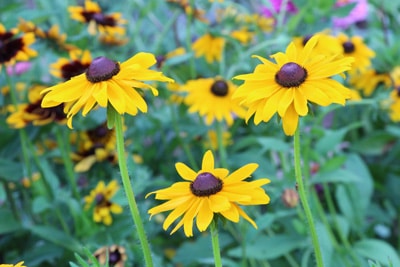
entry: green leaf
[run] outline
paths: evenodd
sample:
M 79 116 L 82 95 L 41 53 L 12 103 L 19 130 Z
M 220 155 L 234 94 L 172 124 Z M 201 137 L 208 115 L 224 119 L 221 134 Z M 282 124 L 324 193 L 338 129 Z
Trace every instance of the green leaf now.
M 0 235 L 3 234 L 14 232 L 15 232 L 22 229 L 20 222 L 17 221 L 11 211 L 5 209 L 1 209 L 3 210 L 0 210 Z
M 20 163 L 17 163 L 10 160 L 4 159 L 0 159 L 0 178 L 4 178 L 7 182 L 18 182 L 23 176 L 22 169 L 23 171 L 23 169 Z
M 377 261 L 384 266 L 388 266 L 390 263 L 394 266 L 400 266 L 400 260 L 399 256 L 393 247 L 387 243 L 381 240 L 375 239 L 364 239 L 354 244 L 353 248 L 358 254 L 366 258 L 371 259 Z
M 311 245 L 305 241 L 304 237 L 296 235 L 287 235 L 283 234 L 278 236 L 267 236 L 261 235 L 252 243 L 248 243 L 246 246 L 246 256 L 252 259 L 263 260 L 274 259 L 279 257 L 293 250 L 305 247 Z M 242 255 L 242 247 L 237 247 L 228 251 L 228 255 L 235 258 L 240 258 L 245 255 Z
M 256 139 L 261 146 L 261 149 L 265 152 L 269 150 L 275 151 L 279 151 L 284 152 L 289 150 L 291 146 L 288 144 L 277 138 L 269 137 L 260 137 Z
M 58 229 L 48 225 L 44 226 L 45 225 L 33 225 L 25 227 L 34 234 L 43 239 L 56 245 L 64 248 L 71 251 L 75 252 L 80 250 L 81 249 L 81 245 L 80 244 L 77 240 L 63 232 L 59 230 Z
M 337 169 L 337 170 L 325 173 L 326 172 L 322 173 L 318 172 L 310 181 L 312 184 L 321 183 L 339 183 L 337 182 L 344 183 L 353 183 L 360 182 L 362 178 L 356 175 L 352 172 L 345 169 Z
M 119 115 L 115 109 L 110 103 L 108 106 L 107 104 L 107 125 L 108 129 L 113 129 L 115 125 L 115 116 L 117 116 Z
M 38 214 L 43 212 L 49 209 L 51 209 L 52 205 L 52 203 L 48 201 L 49 200 L 45 197 L 43 196 L 39 196 L 35 198 L 32 203 L 32 211 L 34 214 Z
M 348 130 L 348 128 L 344 129 L 336 130 L 335 131 L 331 130 L 326 130 L 325 134 L 322 138 L 318 140 L 314 148 L 322 154 L 326 154 L 327 152 L 335 150 L 336 147 L 342 142 L 344 137 Z
M 375 132 L 373 133 L 372 133 L 366 137 L 355 143 L 353 143 L 351 148 L 352 150 L 365 155 L 373 156 L 380 155 L 385 152 L 389 144 L 397 139 L 397 138 L 393 136 L 393 135 L 386 132 Z

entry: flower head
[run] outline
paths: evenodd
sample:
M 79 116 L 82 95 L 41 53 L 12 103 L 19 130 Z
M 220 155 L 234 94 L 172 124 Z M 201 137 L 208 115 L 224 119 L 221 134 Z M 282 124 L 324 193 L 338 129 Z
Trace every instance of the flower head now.
M 50 66 L 50 73 L 54 76 L 58 78 L 62 79 L 66 81 L 71 79 L 72 77 L 76 76 L 85 72 L 90 65 L 92 61 L 92 57 L 91 56 L 90 51 L 86 50 L 82 51 L 83 50 L 73 50 L 69 52 L 69 58 L 61 58 Z
M 89 196 L 84 197 L 85 205 L 86 210 L 90 208 L 94 203 L 93 216 L 93 220 L 98 223 L 102 222 L 106 225 L 112 225 L 112 217 L 110 213 L 119 214 L 123 211 L 121 206 L 111 201 L 111 199 L 115 194 L 118 190 L 119 187 L 117 181 L 113 180 L 106 187 L 104 182 L 100 181 L 96 187 L 96 188 L 91 191 Z
M 82 109 L 83 116 L 86 116 L 91 109 L 97 104 L 102 107 L 106 107 L 110 104 L 119 114 L 127 113 L 134 116 L 140 111 L 147 112 L 147 105 L 140 93 L 133 88 L 147 89 L 151 89 L 153 95 L 158 95 L 157 89 L 143 82 L 153 80 L 160 81 L 173 82 L 173 80 L 164 76 L 161 72 L 150 70 L 148 68 L 156 63 L 155 57 L 149 53 L 139 53 L 123 63 L 116 62 L 105 57 L 99 57 L 93 60 L 87 69 L 85 73 L 76 76 L 65 82 L 46 89 L 41 93 L 46 93 L 43 99 L 42 107 L 51 107 L 62 103 L 66 103 L 65 111 L 68 119 L 68 126 L 72 129 L 72 118 Z
M 293 135 L 298 126 L 298 122 L 299 116 L 304 116 L 308 114 L 308 103 L 311 102 L 322 106 L 326 106 L 335 103 L 344 105 L 346 99 L 350 98 L 350 91 L 340 83 L 330 78 L 350 69 L 353 59 L 349 57 L 344 58 L 333 56 L 317 55 L 311 56 L 314 48 L 318 40 L 318 36 L 313 36 L 303 48 L 296 47 L 293 42 L 289 44 L 284 54 L 280 52 L 271 56 L 277 63 L 273 63 L 262 57 L 256 56 L 262 63 L 256 67 L 253 73 L 236 76 L 233 78 L 245 81 L 237 90 L 232 97 L 240 100 L 242 104 L 249 107 L 246 116 L 247 121 L 253 114 L 255 124 L 259 124 L 261 121 L 268 122 L 276 112 L 282 118 L 283 128 L 286 135 Z
M 201 116 L 205 116 L 206 123 L 209 125 L 215 120 L 220 121 L 226 121 L 228 125 L 232 125 L 234 116 L 237 116 L 243 118 L 247 111 L 239 105 L 238 101 L 232 100 L 232 96 L 236 88 L 230 81 L 226 81 L 218 78 L 203 78 L 205 79 L 189 80 L 183 87 L 188 93 L 185 99 L 185 103 L 190 107 L 188 112 L 198 112 Z
M 85 131 L 77 133 L 80 135 L 77 138 L 79 142 L 77 151 L 72 155 L 73 160 L 77 162 L 74 169 L 77 172 L 83 172 L 87 171 L 97 162 L 109 161 L 110 162 L 115 163 L 117 159 L 115 148 L 116 146 L 116 137 L 113 129 L 108 129 L 105 122 L 103 124 Z
M 121 18 L 121 13 L 104 14 L 101 9 L 97 3 L 90 0 L 85 0 L 84 7 L 80 6 L 72 6 L 68 8 L 71 18 L 78 21 L 89 24 L 89 28 L 88 30 L 90 34 L 94 35 L 97 33 L 97 29 L 101 33 L 117 34 L 121 35 L 125 35 L 125 28 L 121 25 L 126 24 L 125 20 Z
M 105 246 L 100 248 L 94 252 L 94 255 L 97 259 L 101 265 L 106 265 L 106 261 L 108 258 L 108 262 L 107 266 L 120 267 L 124 267 L 127 259 L 126 251 L 124 247 L 116 245 L 111 245 L 113 246 L 107 247 Z
M 36 85 L 29 89 L 28 99 L 29 97 L 29 103 L 18 104 L 16 108 L 11 107 L 12 113 L 7 119 L 7 123 L 16 128 L 21 128 L 25 127 L 30 124 L 37 126 L 45 125 L 54 122 L 65 124 L 66 122 L 66 117 L 63 111 L 63 104 L 58 105 L 53 107 L 45 108 L 41 107 L 41 103 L 44 96 L 39 93 L 47 87 L 40 85 Z
M 351 72 L 364 71 L 368 69 L 371 65 L 371 59 L 375 56 L 375 52 L 368 47 L 364 42 L 362 38 L 359 36 L 348 37 L 346 34 L 340 33 L 337 37 L 343 49 L 343 53 L 345 57 L 353 57 L 354 61 L 352 67 Z
M 376 88 L 381 84 L 382 84 L 387 88 L 388 88 L 392 85 L 392 81 L 390 76 L 389 73 L 380 73 L 373 69 L 368 69 L 361 72 L 354 73 L 350 76 L 349 83 L 357 89 L 362 91 L 364 96 L 368 97 L 372 95 Z
M 241 216 L 248 221 L 256 228 L 255 222 L 243 211 L 239 205 L 255 205 L 268 204 L 270 199 L 261 186 L 268 184 L 271 180 L 264 178 L 249 182 L 245 180 L 257 169 L 258 165 L 253 163 L 244 166 L 230 174 L 227 169 L 214 167 L 214 158 L 212 153 L 209 149 L 205 154 L 203 158 L 201 170 L 196 172 L 183 163 L 177 163 L 175 166 L 178 173 L 185 181 L 175 183 L 170 187 L 152 192 L 147 195 L 156 194 L 155 198 L 161 200 L 167 200 L 167 202 L 153 208 L 148 211 L 151 216 L 166 211 L 171 211 L 164 221 L 163 225 L 164 231 L 175 221 L 180 218 L 178 222 L 170 234 L 172 234 L 183 226 L 185 234 L 187 237 L 193 236 L 193 222 L 196 217 L 196 225 L 199 231 L 205 231 L 213 219 L 215 215 L 221 215 L 227 219 L 234 222 L 238 222 Z
M 272 17 L 276 14 L 279 14 L 281 11 L 282 6 L 284 10 L 284 12 L 291 14 L 296 14 L 298 11 L 297 7 L 294 4 L 291 0 L 290 0 L 286 2 L 286 6 L 283 6 L 283 0 L 270 0 L 270 4 L 272 5 L 272 9 L 269 9 L 265 7 L 262 7 L 262 12 L 264 16 L 268 17 Z
M 208 33 L 199 38 L 192 44 L 192 48 L 195 53 L 195 56 L 198 57 L 205 56 L 207 62 L 210 63 L 221 60 L 222 54 L 225 44 L 225 39 L 221 37 L 217 37 Z
M 25 34 L 21 37 L 15 37 L 19 30 L 14 29 L 7 31 L 5 27 L 0 22 L 0 65 L 5 64 L 13 64 L 17 61 L 27 61 L 31 57 L 37 56 L 37 52 L 28 47 L 35 42 L 35 38 L 33 33 L 29 33 Z

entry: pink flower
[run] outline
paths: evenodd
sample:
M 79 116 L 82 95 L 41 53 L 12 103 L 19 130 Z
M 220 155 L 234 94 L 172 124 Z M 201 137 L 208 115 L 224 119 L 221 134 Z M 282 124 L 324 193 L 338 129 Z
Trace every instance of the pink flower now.
M 12 75 L 20 75 L 25 72 L 26 72 L 30 69 L 32 64 L 30 62 L 26 61 L 27 62 L 18 62 L 14 65 L 8 66 L 7 69 L 7 74 L 11 76 Z
M 268 7 L 261 7 L 262 11 L 261 9 L 262 14 L 266 17 L 272 17 L 276 14 L 281 12 L 281 8 L 283 0 L 270 0 L 271 6 L 272 6 L 272 10 L 267 8 Z M 298 10 L 291 0 L 289 0 L 284 8 L 285 11 L 290 14 L 294 14 L 298 12 Z
M 338 7 L 353 3 L 357 3 L 347 16 L 343 17 L 333 17 L 333 23 L 335 27 L 344 29 L 357 22 L 365 21 L 367 17 L 368 13 L 368 4 L 367 0 L 338 0 L 335 6 Z

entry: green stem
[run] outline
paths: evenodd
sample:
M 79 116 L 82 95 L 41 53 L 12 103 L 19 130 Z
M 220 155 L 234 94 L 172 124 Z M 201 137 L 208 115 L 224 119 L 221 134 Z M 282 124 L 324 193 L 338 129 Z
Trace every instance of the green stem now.
M 226 148 L 223 141 L 223 126 L 222 122 L 218 121 L 216 121 L 216 128 L 217 136 L 218 150 L 222 167 L 225 168 L 227 168 L 227 157 Z
M 294 157 L 295 171 L 296 181 L 298 185 L 298 190 L 301 202 L 304 210 L 311 234 L 312 242 L 313 244 L 316 261 L 318 267 L 322 267 L 323 265 L 322 256 L 318 238 L 315 227 L 311 210 L 307 199 L 307 195 L 306 190 L 304 186 L 302 175 L 301 165 L 300 146 L 300 139 L 299 126 L 294 135 Z
M 75 176 L 75 173 L 73 169 L 73 165 L 70 156 L 70 148 L 69 143 L 67 138 L 65 138 L 64 134 L 61 128 L 57 126 L 56 133 L 57 142 L 60 148 L 63 161 L 64 164 L 66 169 L 67 175 L 73 194 L 76 199 L 80 199 L 79 192 L 78 194 L 78 189 Z
M 123 131 L 122 116 L 115 113 L 115 126 L 117 146 L 118 160 L 123 185 L 127 198 L 132 217 L 135 224 L 136 228 L 140 241 L 144 256 L 146 267 L 152 267 L 153 265 L 150 248 L 141 218 L 137 204 L 135 200 L 134 194 L 129 176 L 126 162 L 125 153 Z
M 188 14 L 187 17 L 186 33 L 185 34 L 186 39 L 185 39 L 188 52 L 194 53 L 192 47 L 192 36 L 191 31 L 193 16 L 192 14 Z M 189 58 L 189 68 L 190 78 L 188 79 L 195 79 L 197 74 L 196 73 L 196 67 L 194 55 Z M 190 1 L 190 5 L 191 7 L 195 6 L 193 4 L 194 1 Z
M 221 258 L 219 241 L 218 234 L 217 223 L 214 221 L 213 221 L 210 226 L 210 230 L 211 234 L 213 251 L 215 264 L 216 267 L 222 267 L 222 262 Z
M 10 204 L 11 210 L 15 219 L 18 220 L 20 219 L 20 217 L 18 213 L 18 209 L 17 208 L 13 197 L 12 194 L 11 190 L 10 190 L 8 182 L 4 181 L 2 181 L 5 192 L 6 192 L 7 202 Z

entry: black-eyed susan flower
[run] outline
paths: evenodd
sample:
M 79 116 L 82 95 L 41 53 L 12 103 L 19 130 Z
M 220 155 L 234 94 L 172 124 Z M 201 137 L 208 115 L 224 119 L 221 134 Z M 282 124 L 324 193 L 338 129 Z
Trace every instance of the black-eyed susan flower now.
M 33 33 L 29 33 L 22 35 L 24 36 L 17 37 L 18 29 L 12 29 L 7 31 L 5 27 L 0 22 L 0 65 L 9 64 L 13 64 L 17 61 L 27 61 L 28 59 L 37 55 L 37 52 L 29 47 L 29 46 L 35 42 L 35 38 Z
M 391 92 L 389 96 L 389 104 L 390 102 L 389 109 L 389 115 L 390 119 L 394 122 L 399 122 L 400 120 L 400 85 L 397 85 Z
M 37 126 L 40 126 L 55 122 L 62 124 L 66 124 L 66 116 L 63 110 L 65 105 L 61 104 L 53 107 L 46 108 L 42 108 L 41 103 L 44 96 L 39 93 L 47 87 L 41 85 L 34 85 L 29 89 L 28 96 L 29 103 L 25 103 L 19 104 L 16 107 L 12 106 L 8 107 L 12 112 L 10 116 L 6 120 L 9 125 L 14 128 L 23 128 L 30 124 Z
M 108 247 L 106 246 L 102 247 L 95 251 L 93 254 L 97 259 L 99 263 L 103 266 L 103 265 L 115 267 L 124 267 L 127 259 L 126 251 L 124 247 L 116 245 L 112 245 Z M 108 263 L 107 261 L 108 258 Z
M 343 55 L 346 57 L 354 57 L 354 62 L 352 67 L 351 72 L 360 71 L 364 71 L 368 69 L 371 65 L 371 59 L 375 56 L 375 52 L 368 47 L 360 36 L 354 36 L 350 37 L 343 33 L 339 33 L 337 37 L 342 46 L 343 50 Z
M 66 81 L 71 79 L 72 77 L 76 76 L 85 72 L 90 65 L 92 61 L 91 53 L 87 50 L 73 50 L 69 52 L 69 58 L 59 58 L 58 61 L 50 65 L 50 73 L 54 76 L 58 78 L 62 79 Z
M 307 43 L 313 36 L 318 35 L 318 40 L 313 50 L 313 54 L 312 56 L 323 54 L 329 56 L 338 55 L 343 53 L 343 49 L 342 45 L 337 38 L 329 34 L 329 31 L 324 31 L 313 34 L 293 38 L 293 41 L 296 46 L 300 48 L 304 48 L 304 47 Z
M 308 114 L 308 103 L 311 102 L 322 106 L 326 106 L 335 103 L 344 105 L 346 99 L 349 99 L 351 95 L 349 90 L 337 81 L 331 79 L 332 76 L 340 74 L 350 69 L 353 58 L 347 57 L 323 56 L 312 56 L 313 50 L 318 40 L 318 36 L 314 36 L 307 43 L 303 49 L 299 48 L 292 42 L 287 46 L 286 53 L 279 52 L 271 56 L 277 62 L 274 63 L 260 56 L 256 56 L 262 63 L 255 68 L 254 73 L 239 75 L 233 78 L 246 81 L 236 90 L 233 96 L 234 99 L 239 99 L 243 105 L 248 107 L 246 118 L 247 122 L 251 116 L 254 115 L 254 123 L 258 125 L 261 121 L 268 122 L 276 112 L 282 118 L 283 128 L 286 135 L 293 135 L 298 127 L 299 116 L 304 116 Z
M 256 163 L 251 163 L 244 166 L 230 174 L 228 169 L 214 167 L 214 156 L 210 150 L 204 154 L 202 162 L 202 169 L 196 172 L 182 162 L 175 165 L 178 174 L 186 181 L 174 183 L 171 187 L 152 192 L 147 195 L 155 194 L 155 198 L 159 200 L 166 200 L 167 202 L 152 208 L 148 212 L 151 216 L 166 211 L 171 211 L 164 221 L 163 226 L 164 230 L 168 229 L 176 220 L 180 219 L 171 232 L 171 235 L 183 226 L 185 234 L 187 237 L 193 236 L 193 225 L 195 217 L 196 219 L 196 225 L 199 231 L 205 231 L 213 220 L 214 216 L 220 215 L 231 221 L 236 222 L 242 217 L 252 224 L 256 228 L 256 224 L 242 209 L 239 205 L 255 205 L 268 204 L 270 199 L 261 186 L 270 183 L 269 179 L 264 178 L 253 181 L 245 181 L 258 167 Z
M 122 46 L 126 44 L 130 40 L 125 36 L 124 36 L 117 34 L 101 33 L 98 38 L 101 43 L 108 46 Z
M 115 148 L 116 148 L 116 140 L 115 133 L 114 129 L 108 129 L 105 122 L 102 124 L 89 130 L 83 131 L 78 133 L 79 136 L 73 135 L 71 141 L 76 142 L 78 148 L 76 152 L 72 154 L 72 158 L 76 163 L 74 170 L 77 172 L 85 172 L 89 170 L 96 162 L 100 162 L 107 161 L 112 163 L 116 163 L 117 159 Z
M 208 33 L 200 37 L 192 44 L 192 48 L 195 54 L 195 57 L 199 57 L 204 56 L 207 62 L 211 63 L 215 61 L 221 61 L 223 51 L 225 44 L 225 40 L 223 37 L 213 36 L 212 34 Z
M 24 265 L 24 261 L 21 261 L 14 265 L 15 264 L 0 264 L 0 267 L 27 267 Z
M 350 76 L 349 83 L 351 85 L 358 90 L 362 91 L 363 95 L 367 97 L 371 96 L 372 94 L 379 85 L 383 84 L 385 88 L 389 88 L 392 84 L 392 81 L 389 73 L 381 73 L 373 69 L 368 69 L 363 71 L 354 73 Z
M 71 18 L 80 22 L 89 24 L 88 30 L 90 34 L 95 35 L 99 31 L 100 33 L 117 34 L 123 36 L 125 33 L 125 29 L 122 25 L 126 24 L 126 20 L 122 19 L 122 14 L 117 12 L 109 14 L 103 14 L 102 10 L 98 4 L 90 0 L 85 0 L 84 6 L 72 6 L 68 8 Z
M 189 112 L 198 112 L 200 115 L 205 117 L 206 124 L 210 125 L 214 120 L 221 121 L 225 121 L 229 126 L 232 125 L 235 116 L 242 118 L 246 115 L 246 110 L 239 105 L 238 101 L 232 100 L 232 96 L 237 87 L 232 83 L 219 78 L 202 78 L 204 79 L 190 80 L 182 86 L 188 93 L 185 99 L 185 104 L 189 106 Z
M 98 57 L 92 61 L 85 73 L 74 77 L 64 83 L 53 86 L 41 92 L 46 93 L 42 102 L 42 107 L 51 107 L 62 103 L 66 103 L 64 111 L 67 113 L 68 125 L 72 129 L 72 118 L 82 109 L 83 116 L 86 116 L 90 110 L 94 108 L 97 104 L 102 107 L 106 107 L 110 104 L 119 114 L 127 113 L 134 116 L 140 111 L 147 112 L 147 105 L 143 98 L 136 88 L 145 89 L 151 89 L 153 95 L 158 95 L 157 89 L 150 85 L 143 82 L 151 80 L 169 82 L 173 82 L 173 80 L 164 76 L 161 72 L 147 69 L 157 62 L 153 54 L 140 52 L 123 63 L 116 62 L 105 57 Z
M 101 181 L 97 184 L 96 188 L 91 191 L 89 195 L 84 198 L 85 204 L 85 210 L 90 209 L 93 205 L 93 220 L 98 223 L 103 223 L 106 225 L 111 225 L 113 220 L 111 214 L 118 214 L 122 213 L 123 209 L 119 204 L 112 202 L 112 198 L 118 190 L 119 188 L 117 181 L 113 180 L 106 186 L 104 182 L 105 181 Z

